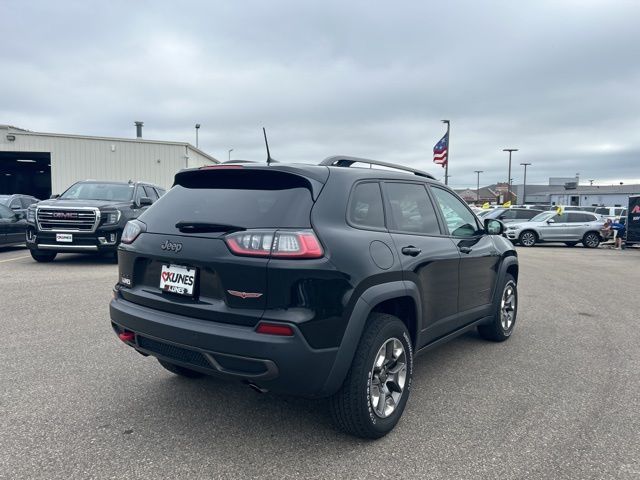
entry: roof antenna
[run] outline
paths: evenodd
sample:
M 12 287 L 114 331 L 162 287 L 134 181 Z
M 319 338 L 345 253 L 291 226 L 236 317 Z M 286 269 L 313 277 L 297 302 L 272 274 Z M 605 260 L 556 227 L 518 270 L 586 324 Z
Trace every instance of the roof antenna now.
M 267 153 L 267 165 L 271 165 L 269 164 L 274 161 L 271 157 L 269 148 L 268 141 L 265 128 L 263 126 L 263 133 L 266 147 Z

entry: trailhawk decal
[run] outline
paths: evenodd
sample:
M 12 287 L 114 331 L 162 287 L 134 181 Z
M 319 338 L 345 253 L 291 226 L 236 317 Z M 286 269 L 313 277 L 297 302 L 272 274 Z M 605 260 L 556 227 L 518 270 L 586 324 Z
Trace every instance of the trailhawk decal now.
M 242 298 L 242 299 L 253 298 L 259 298 L 263 295 L 262 293 L 252 292 L 244 292 L 232 290 L 227 290 L 227 292 L 231 295 Z

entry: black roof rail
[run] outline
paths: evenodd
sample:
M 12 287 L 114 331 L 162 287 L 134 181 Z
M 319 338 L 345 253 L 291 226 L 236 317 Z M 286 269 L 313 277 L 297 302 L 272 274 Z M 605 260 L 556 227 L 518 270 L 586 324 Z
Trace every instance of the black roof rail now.
M 426 172 L 408 167 L 391 163 L 381 161 L 349 156 L 332 156 L 323 160 L 319 165 L 328 166 L 349 167 L 355 163 L 363 163 L 371 165 L 375 165 L 403 171 L 411 173 L 415 175 L 425 177 L 430 179 L 437 180 L 434 176 Z

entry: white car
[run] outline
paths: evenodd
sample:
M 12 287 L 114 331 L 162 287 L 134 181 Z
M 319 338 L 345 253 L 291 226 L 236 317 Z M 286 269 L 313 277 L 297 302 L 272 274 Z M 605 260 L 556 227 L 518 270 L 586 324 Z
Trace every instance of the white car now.
M 513 242 L 529 248 L 539 242 L 562 242 L 569 246 L 574 246 L 581 242 L 586 248 L 597 248 L 602 240 L 600 232 L 604 224 L 604 220 L 601 216 L 594 213 L 583 211 L 566 211 L 560 214 L 554 211 L 545 211 L 526 222 L 507 224 L 505 235 Z

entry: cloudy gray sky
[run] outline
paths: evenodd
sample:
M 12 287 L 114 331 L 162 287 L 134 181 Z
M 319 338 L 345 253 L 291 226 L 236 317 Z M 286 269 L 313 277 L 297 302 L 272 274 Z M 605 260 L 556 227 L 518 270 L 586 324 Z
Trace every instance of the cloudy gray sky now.
M 450 182 L 454 187 L 475 185 L 475 170 L 484 170 L 482 184 L 507 180 L 505 146 L 521 149 L 514 157 L 514 182 L 522 181 L 520 162 L 532 162 L 527 180 L 543 184 L 549 176 L 579 176 L 602 183 L 640 180 L 640 1 L 580 0 L 403 2 L 341 1 L 303 2 L 292 0 L 206 2 L 118 1 L 0 1 L 3 45 L 0 51 L 0 122 L 33 130 L 107 136 L 134 136 L 133 120 L 144 120 L 146 138 L 195 142 L 194 123 L 201 123 L 200 148 L 224 160 L 230 147 L 237 158 L 260 159 L 265 157 L 260 128 L 267 126 L 273 156 L 282 161 L 316 162 L 327 156 L 340 153 L 401 162 L 443 176 L 443 169 L 431 163 L 432 147 L 445 130 L 439 119 L 452 119 Z

